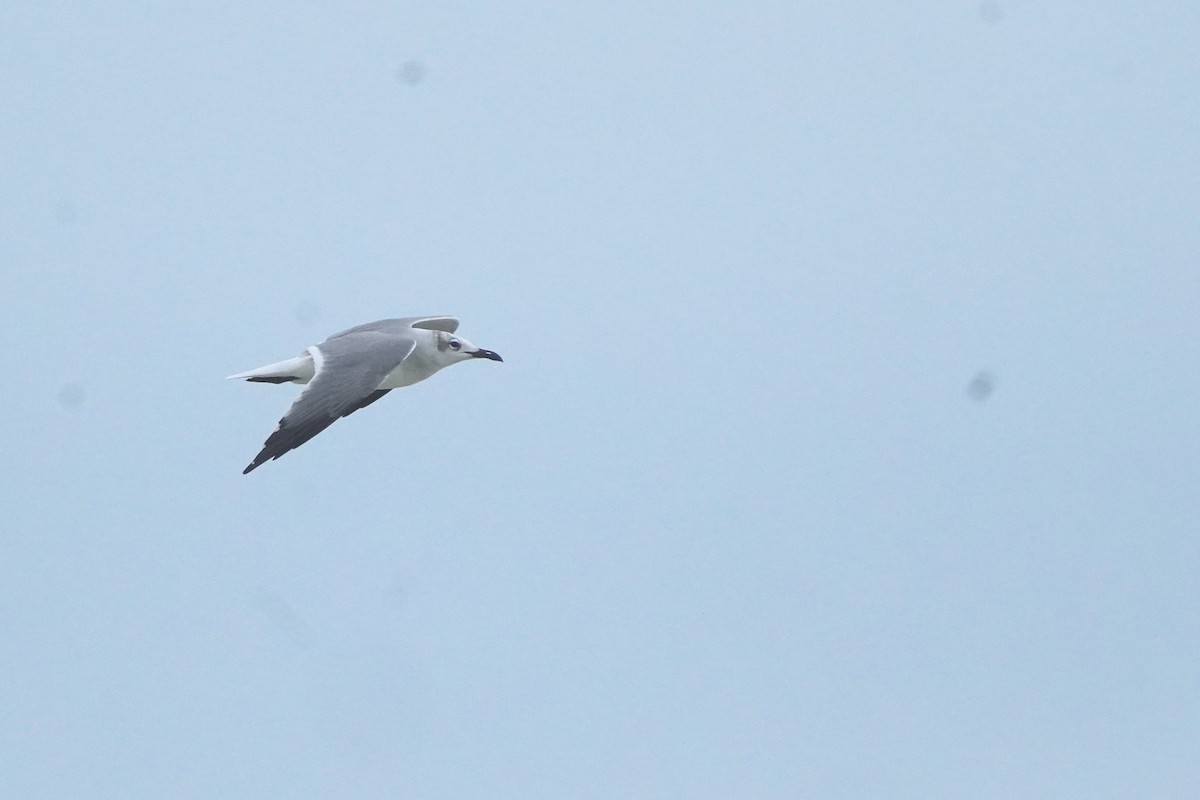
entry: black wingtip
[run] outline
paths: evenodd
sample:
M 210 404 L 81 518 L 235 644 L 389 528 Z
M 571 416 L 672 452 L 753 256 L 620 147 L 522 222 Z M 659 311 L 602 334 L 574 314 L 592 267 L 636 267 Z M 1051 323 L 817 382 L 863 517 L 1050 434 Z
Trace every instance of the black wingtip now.
M 263 447 L 250 464 L 246 466 L 242 473 L 244 475 L 249 473 L 273 458 L 277 458 L 287 450 L 281 451 L 273 450 L 272 446 L 277 438 L 277 435 L 283 427 L 283 423 L 281 420 L 280 425 L 272 435 L 266 442 Z
M 286 418 L 280 420 L 276 430 L 267 438 L 262 449 L 250 464 L 243 470 L 242 474 L 247 474 L 268 461 L 276 459 L 305 443 L 328 427 L 341 416 L 347 416 L 377 401 L 388 393 L 391 389 L 377 389 L 356 403 L 350 405 L 338 415 L 312 420 L 297 427 L 289 427 Z
M 294 427 L 288 425 L 286 418 L 281 419 L 275 431 L 267 438 L 262 449 L 250 464 L 243 470 L 243 474 L 247 474 L 268 461 L 277 459 L 308 441 L 331 425 L 338 417 L 324 417 L 309 421 Z M 386 390 L 380 390 L 368 398 L 367 404 L 385 394 Z
M 249 473 L 271 459 L 271 458 L 264 447 L 264 450 L 258 454 L 250 464 L 246 466 L 242 473 L 244 475 Z

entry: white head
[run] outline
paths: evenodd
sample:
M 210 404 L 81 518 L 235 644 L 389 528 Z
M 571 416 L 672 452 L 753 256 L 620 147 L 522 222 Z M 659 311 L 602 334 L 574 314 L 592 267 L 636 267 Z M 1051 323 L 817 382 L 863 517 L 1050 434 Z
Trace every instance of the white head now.
M 474 358 L 482 358 L 502 362 L 500 355 L 493 351 L 479 348 L 460 336 L 443 331 L 436 331 L 436 344 L 440 359 L 447 365 Z

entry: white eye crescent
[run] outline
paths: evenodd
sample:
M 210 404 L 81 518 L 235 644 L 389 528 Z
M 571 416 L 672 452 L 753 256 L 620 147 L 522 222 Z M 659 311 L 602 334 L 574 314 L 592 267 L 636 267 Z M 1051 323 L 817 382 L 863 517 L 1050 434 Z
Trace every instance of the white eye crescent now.
M 449 347 L 453 350 L 459 350 L 461 346 L 461 342 L 458 340 L 453 338 L 449 340 Z

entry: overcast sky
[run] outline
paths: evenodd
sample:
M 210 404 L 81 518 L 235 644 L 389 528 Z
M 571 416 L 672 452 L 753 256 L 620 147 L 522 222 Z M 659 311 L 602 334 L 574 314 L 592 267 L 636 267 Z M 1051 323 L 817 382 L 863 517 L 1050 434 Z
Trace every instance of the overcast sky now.
M 1200 416 L 1197 412 L 1200 350 L 1200 7 L 1193 3 L 1049 2 L 455 3 L 13 2 L 0 5 L 0 407 L 0 796 L 16 798 L 1023 798 L 1200 797 Z M 223 376 L 293 356 L 335 331 L 380 317 L 459 315 L 462 335 L 506 359 L 461 365 L 386 398 L 248 477 L 241 474 L 298 389 L 223 381 Z

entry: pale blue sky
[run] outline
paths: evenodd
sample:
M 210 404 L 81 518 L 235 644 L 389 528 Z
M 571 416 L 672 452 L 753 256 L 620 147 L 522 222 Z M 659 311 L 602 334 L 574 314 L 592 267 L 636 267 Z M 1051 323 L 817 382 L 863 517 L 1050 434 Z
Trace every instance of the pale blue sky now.
M 1200 793 L 1200 417 L 1197 413 L 1200 274 L 1200 8 L 1184 3 L 883 2 L 765 3 L 16 3 L 0 7 L 0 335 L 7 370 L 0 475 L 0 796 L 27 798 L 933 798 L 1189 797 Z M 293 355 L 334 331 L 383 316 L 457 314 L 463 335 L 506 361 L 459 366 L 376 404 L 249 476 L 240 475 L 296 389 L 228 383 L 223 376 Z M 967 388 L 982 371 L 995 389 L 980 401 Z

